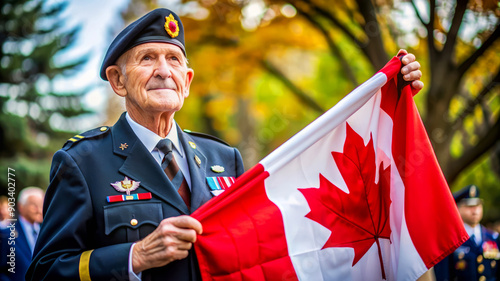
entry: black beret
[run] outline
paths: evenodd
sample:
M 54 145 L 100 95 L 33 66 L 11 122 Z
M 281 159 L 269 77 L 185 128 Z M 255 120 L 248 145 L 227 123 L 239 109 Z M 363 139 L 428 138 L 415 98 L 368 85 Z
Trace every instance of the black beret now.
M 473 185 L 469 185 L 452 194 L 457 204 L 463 204 L 469 206 L 475 206 L 481 204 L 482 204 L 482 200 L 479 197 L 479 189 L 477 186 Z
M 111 65 L 115 64 L 117 59 L 124 53 L 130 49 L 138 45 L 150 42 L 160 42 L 173 44 L 181 48 L 185 56 L 184 30 L 182 23 L 179 17 L 173 12 L 167 9 L 161 8 L 152 11 L 132 23 L 119 33 L 108 48 L 100 70 L 100 75 L 103 80 L 107 80 L 106 73 L 106 68 Z

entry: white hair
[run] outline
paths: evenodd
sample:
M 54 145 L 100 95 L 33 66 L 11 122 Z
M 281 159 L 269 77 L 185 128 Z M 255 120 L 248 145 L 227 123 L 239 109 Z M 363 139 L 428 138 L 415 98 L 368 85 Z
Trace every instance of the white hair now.
M 27 200 L 30 196 L 38 196 L 42 198 L 43 200 L 45 192 L 40 188 L 39 187 L 31 186 L 32 187 L 27 187 L 21 190 L 18 197 L 18 204 L 23 205 L 25 205 Z

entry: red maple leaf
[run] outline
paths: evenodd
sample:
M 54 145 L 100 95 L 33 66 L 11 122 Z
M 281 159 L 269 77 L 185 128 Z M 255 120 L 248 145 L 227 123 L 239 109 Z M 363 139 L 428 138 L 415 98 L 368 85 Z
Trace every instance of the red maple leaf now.
M 382 278 L 386 279 L 379 239 L 390 239 L 391 230 L 389 221 L 390 193 L 390 165 L 384 170 L 381 162 L 379 169 L 379 179 L 376 184 L 376 162 L 372 136 L 366 147 L 362 139 L 347 123 L 347 131 L 343 154 L 335 151 L 331 153 L 349 189 L 349 193 L 346 193 L 333 184 L 320 173 L 320 188 L 309 188 L 299 189 L 305 197 L 311 210 L 306 217 L 333 231 L 322 249 L 333 247 L 353 247 L 355 255 L 352 266 L 356 264 L 375 243 L 377 244 L 382 274 Z

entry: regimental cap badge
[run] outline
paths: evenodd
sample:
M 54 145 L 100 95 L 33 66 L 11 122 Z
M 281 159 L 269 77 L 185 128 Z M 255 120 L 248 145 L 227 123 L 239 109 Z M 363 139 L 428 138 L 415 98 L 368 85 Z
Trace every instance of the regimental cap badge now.
M 221 173 L 225 171 L 225 168 L 223 166 L 217 165 L 213 165 L 212 167 L 211 165 L 211 170 L 216 173 Z
M 130 195 L 130 192 L 136 190 L 139 186 L 140 184 L 141 183 L 133 180 L 131 180 L 127 177 L 125 177 L 124 180 L 115 182 L 116 183 L 109 183 L 119 192 L 126 192 L 127 195 Z
M 172 39 L 178 36 L 179 34 L 179 27 L 178 22 L 171 13 L 168 17 L 165 17 L 165 29 Z
M 477 189 L 475 185 L 472 185 L 469 190 L 469 196 L 470 198 L 474 198 L 477 197 Z

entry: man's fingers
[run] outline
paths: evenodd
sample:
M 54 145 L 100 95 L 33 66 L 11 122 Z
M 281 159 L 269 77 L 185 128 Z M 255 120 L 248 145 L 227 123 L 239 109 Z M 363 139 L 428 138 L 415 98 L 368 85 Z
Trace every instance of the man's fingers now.
M 419 80 L 416 80 L 412 82 L 412 87 L 418 90 L 420 90 L 424 87 L 424 83 L 423 82 Z
M 177 244 L 177 248 L 178 250 L 189 251 L 192 247 L 193 243 L 187 242 L 179 242 L 181 243 Z
M 403 57 L 402 62 L 402 63 L 406 65 L 410 63 L 415 61 L 416 59 L 415 55 L 412 54 L 412 53 L 408 53 L 410 54 L 407 54 Z
M 165 226 L 164 224 L 162 231 L 162 235 L 166 245 L 178 244 L 179 242 L 183 242 L 192 243 L 196 242 L 197 232 L 193 229 L 189 229 L 179 228 L 172 225 L 166 224 Z
M 176 227 L 181 228 L 188 229 L 192 229 L 198 234 L 202 234 L 202 226 L 200 222 L 192 217 L 185 215 L 182 216 L 174 217 L 167 219 L 170 223 Z
M 415 61 L 406 65 L 401 69 L 401 73 L 404 75 L 405 75 L 412 72 L 418 71 L 420 69 L 420 65 L 419 62 Z
M 420 70 L 415 70 L 417 71 L 413 71 L 405 75 L 403 75 L 403 79 L 407 81 L 411 81 L 418 80 L 421 78 L 422 74 Z

